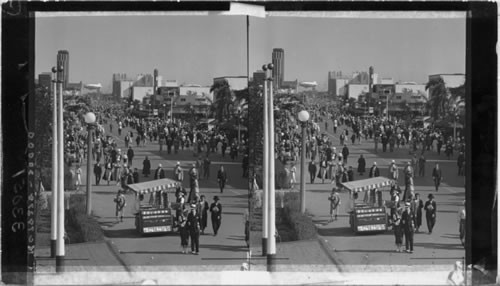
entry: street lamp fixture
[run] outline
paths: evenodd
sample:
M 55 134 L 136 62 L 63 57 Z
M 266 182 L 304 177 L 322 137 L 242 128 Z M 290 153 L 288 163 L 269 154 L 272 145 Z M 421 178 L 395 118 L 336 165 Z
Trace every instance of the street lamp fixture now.
M 86 186 L 86 192 L 87 196 L 86 211 L 87 215 L 91 215 L 91 211 L 92 207 L 91 202 L 91 162 L 92 164 L 91 155 L 92 137 L 92 133 L 93 129 L 96 124 L 96 117 L 93 112 L 89 112 L 84 115 L 85 122 L 87 125 L 87 163 Z
M 298 113 L 298 118 L 301 123 L 302 131 L 302 139 L 301 162 L 301 170 L 300 193 L 300 210 L 303 215 L 305 212 L 305 179 L 306 181 L 305 174 L 305 163 L 306 157 L 305 159 L 306 139 L 306 132 L 307 120 L 308 122 L 310 116 L 308 112 L 309 111 L 303 110 Z

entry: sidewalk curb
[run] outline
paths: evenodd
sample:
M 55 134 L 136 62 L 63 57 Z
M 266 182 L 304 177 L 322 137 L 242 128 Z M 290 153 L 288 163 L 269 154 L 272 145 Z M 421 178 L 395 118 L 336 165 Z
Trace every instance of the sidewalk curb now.
M 332 249 L 331 248 L 326 240 L 323 236 L 319 235 L 317 235 L 317 239 L 321 247 L 332 262 L 335 265 L 339 272 L 341 272 L 342 273 L 346 271 L 343 268 L 344 264 L 343 263 L 340 259 L 334 257 L 336 256 L 333 254 L 334 250 Z
M 132 272 L 131 268 L 130 268 L 120 256 L 120 252 L 117 248 L 116 245 L 113 244 L 110 239 L 106 238 L 105 237 L 105 241 L 107 246 L 113 255 L 126 270 L 128 273 Z

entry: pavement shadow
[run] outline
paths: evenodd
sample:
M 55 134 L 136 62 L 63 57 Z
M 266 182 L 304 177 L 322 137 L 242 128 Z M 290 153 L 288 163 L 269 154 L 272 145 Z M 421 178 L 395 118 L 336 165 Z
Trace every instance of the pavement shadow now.
M 233 252 L 235 251 L 246 252 L 248 248 L 245 246 L 244 245 L 240 246 L 230 245 L 230 246 L 214 244 L 204 244 L 200 243 L 200 248 L 206 248 L 213 249 L 219 251 L 229 251 Z
M 225 212 L 224 210 L 223 215 L 243 215 L 243 213 L 241 212 Z
M 134 229 L 120 229 L 118 230 L 103 230 L 105 236 L 109 238 L 135 238 L 139 239 L 140 238 L 144 238 Z
M 453 250 L 464 250 L 465 253 L 465 250 L 458 239 L 456 244 L 440 243 L 414 243 L 414 246 L 417 247 L 421 247 L 430 249 L 434 249 Z
M 120 251 L 120 254 L 182 254 L 181 251 Z
M 227 239 L 232 240 L 236 240 L 240 241 L 244 240 L 244 236 L 236 236 L 232 235 L 232 236 L 227 237 Z

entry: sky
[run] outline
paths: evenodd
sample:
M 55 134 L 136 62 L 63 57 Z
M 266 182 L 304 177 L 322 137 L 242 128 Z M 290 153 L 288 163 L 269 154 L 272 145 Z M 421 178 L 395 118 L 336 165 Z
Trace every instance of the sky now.
M 70 82 L 99 83 L 103 84 L 103 92 L 111 92 L 112 73 L 124 73 L 133 77 L 139 74 L 152 74 L 155 67 L 164 79 L 174 79 L 181 83 L 211 85 L 214 77 L 227 76 L 247 76 L 246 16 L 143 16 L 116 16 L 93 16 L 37 17 L 35 39 L 35 66 L 36 74 L 49 71 L 55 65 L 57 50 L 68 50 L 70 58 Z M 356 71 L 367 71 L 371 65 L 380 77 L 389 77 L 397 81 L 412 81 L 425 84 L 430 74 L 445 73 L 465 73 L 465 50 L 466 45 L 465 18 L 445 19 L 399 19 L 276 17 L 256 18 L 250 16 L 250 76 L 264 64 L 271 62 L 272 48 L 283 48 L 285 52 L 285 80 L 318 81 L 318 90 L 327 90 L 328 71 L 342 71 L 346 76 Z

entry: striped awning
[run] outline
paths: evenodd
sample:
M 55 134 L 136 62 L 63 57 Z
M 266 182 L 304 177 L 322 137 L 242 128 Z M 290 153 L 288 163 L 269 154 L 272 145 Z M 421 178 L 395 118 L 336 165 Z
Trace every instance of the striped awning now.
M 354 181 L 349 182 L 341 183 L 343 187 L 347 189 L 352 192 L 358 192 L 370 190 L 375 188 L 379 188 L 391 186 L 395 181 L 391 179 L 384 177 L 376 177 L 372 178 Z
M 177 181 L 170 179 L 165 179 L 167 178 L 163 179 L 162 179 L 145 182 L 141 183 L 133 184 L 128 184 L 127 188 L 139 194 L 145 194 L 153 192 L 171 190 L 173 190 L 181 186 L 181 183 Z

